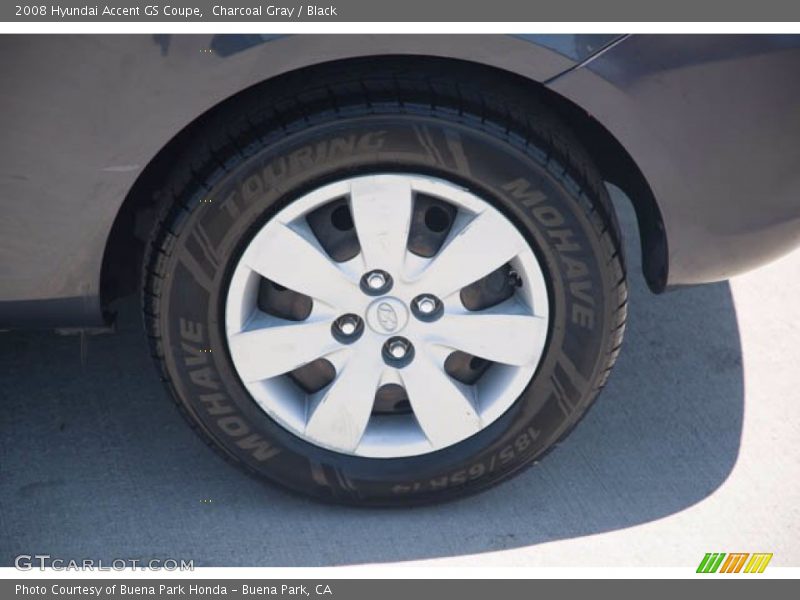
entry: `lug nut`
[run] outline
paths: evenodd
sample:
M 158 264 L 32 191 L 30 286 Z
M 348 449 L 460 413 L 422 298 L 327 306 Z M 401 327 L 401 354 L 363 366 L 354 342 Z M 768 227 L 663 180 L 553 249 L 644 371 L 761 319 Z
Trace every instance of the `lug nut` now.
M 406 343 L 398 340 L 390 344 L 388 348 L 390 353 L 393 357 L 397 359 L 401 359 L 405 357 L 407 353 L 408 348 Z
M 385 285 L 386 281 L 384 275 L 379 272 L 376 272 L 369 275 L 367 281 L 368 285 L 371 289 L 376 290 L 381 289 Z
M 424 314 L 428 314 L 433 313 L 436 307 L 436 301 L 432 297 L 424 296 L 416 299 L 416 305 L 419 311 Z
M 393 280 L 387 272 L 380 270 L 374 270 L 365 274 L 361 279 L 360 286 L 363 292 L 372 296 L 379 296 L 388 292 L 391 288 L 393 284 Z
M 332 325 L 331 330 L 333 337 L 341 343 L 348 344 L 357 340 L 363 331 L 363 321 L 357 315 L 351 314 L 347 314 L 336 319 Z
M 414 348 L 410 341 L 402 337 L 393 337 L 386 341 L 383 348 L 383 354 L 384 360 L 388 365 L 399 368 L 403 367 L 410 363 L 414 356 Z
M 416 317 L 420 320 L 429 322 L 437 319 L 443 314 L 443 306 L 440 300 L 435 296 L 431 294 L 421 294 L 414 299 L 411 305 L 412 311 Z
M 353 334 L 356 330 L 357 324 L 355 320 L 351 318 L 344 318 L 339 324 L 339 329 L 344 335 L 349 336 Z

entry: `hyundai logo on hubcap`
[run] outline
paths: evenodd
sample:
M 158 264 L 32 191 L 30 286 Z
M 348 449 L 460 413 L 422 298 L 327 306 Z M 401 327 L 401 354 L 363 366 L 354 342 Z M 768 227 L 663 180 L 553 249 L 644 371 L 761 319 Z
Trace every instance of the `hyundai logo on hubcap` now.
M 371 329 L 377 333 L 383 335 L 395 334 L 404 329 L 407 324 L 409 316 L 409 312 L 405 303 L 396 297 L 384 296 L 373 301 L 366 310 L 365 320 Z
M 377 308 L 377 318 L 378 322 L 383 329 L 389 332 L 393 332 L 397 329 L 398 319 L 395 309 L 387 302 L 381 302 Z

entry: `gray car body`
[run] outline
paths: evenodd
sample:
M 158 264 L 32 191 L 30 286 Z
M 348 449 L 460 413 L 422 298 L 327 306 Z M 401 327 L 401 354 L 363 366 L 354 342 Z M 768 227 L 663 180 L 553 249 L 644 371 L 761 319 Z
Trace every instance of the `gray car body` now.
M 245 89 L 291 71 L 323 63 L 370 56 L 440 57 L 488 66 L 539 86 L 549 98 L 585 116 L 587 144 L 610 181 L 616 177 L 636 208 L 640 224 L 646 278 L 654 292 L 677 286 L 722 280 L 774 259 L 800 243 L 800 36 L 792 36 L 434 35 L 162 36 L 91 36 L 3 36 L 0 41 L 3 59 L 0 68 L 0 209 L 0 327 L 98 326 L 107 323 L 108 254 L 124 208 L 147 168 L 182 130 L 218 104 Z

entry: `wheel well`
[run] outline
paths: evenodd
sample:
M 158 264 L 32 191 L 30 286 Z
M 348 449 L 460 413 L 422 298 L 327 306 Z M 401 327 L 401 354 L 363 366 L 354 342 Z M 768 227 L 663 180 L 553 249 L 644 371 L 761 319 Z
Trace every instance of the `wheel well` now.
M 632 202 L 636 213 L 640 232 L 644 275 L 653 292 L 663 292 L 667 278 L 667 251 L 666 238 L 660 212 L 650 187 L 633 159 L 610 132 L 580 107 L 537 82 L 501 69 L 460 60 L 413 56 L 382 56 L 365 59 L 346 59 L 306 67 L 265 80 L 230 97 L 197 117 L 169 141 L 149 162 L 127 194 L 111 229 L 104 254 L 100 284 L 102 305 L 105 309 L 115 299 L 136 292 L 140 284 L 141 262 L 160 201 L 158 192 L 177 156 L 191 143 L 195 134 L 229 102 L 243 94 L 257 93 L 266 87 L 281 86 L 286 78 L 311 79 L 321 71 L 332 68 L 341 69 L 347 62 L 369 60 L 376 70 L 405 61 L 413 62 L 415 68 L 424 68 L 425 64 L 436 65 L 438 73 L 449 66 L 458 66 L 458 73 L 463 74 L 473 70 L 482 75 L 502 79 L 517 86 L 553 110 L 581 141 L 599 168 L 604 179 L 620 188 Z

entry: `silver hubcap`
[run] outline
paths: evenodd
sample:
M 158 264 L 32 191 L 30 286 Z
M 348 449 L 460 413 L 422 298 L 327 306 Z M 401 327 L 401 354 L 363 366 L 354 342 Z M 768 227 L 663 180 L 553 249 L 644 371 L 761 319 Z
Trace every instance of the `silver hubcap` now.
M 352 178 L 324 186 L 296 200 L 270 220 L 247 246 L 232 276 L 226 304 L 226 333 L 232 359 L 240 378 L 259 406 L 280 424 L 308 442 L 342 453 L 371 457 L 402 457 L 432 452 L 464 440 L 491 424 L 513 404 L 532 378 L 544 350 L 548 326 L 548 300 L 543 274 L 534 254 L 516 227 L 491 205 L 457 185 L 425 176 L 387 174 Z M 360 250 L 356 257 L 336 263 L 325 251 L 306 220 L 307 214 L 341 198 L 346 198 Z M 435 198 L 456 209 L 445 241 L 431 258 L 422 257 L 407 250 L 417 195 Z M 462 289 L 507 265 L 514 271 L 520 284 L 504 301 L 481 310 L 468 310 L 462 300 Z M 260 310 L 257 293 L 263 278 L 312 299 L 310 314 L 300 321 L 278 318 Z M 323 358 L 335 374 L 320 390 L 308 392 L 296 385 L 290 374 Z M 490 366 L 474 383 L 455 379 L 445 363 L 456 351 Z M 376 410 L 376 396 L 390 388 L 407 399 L 408 409 L 390 414 Z

